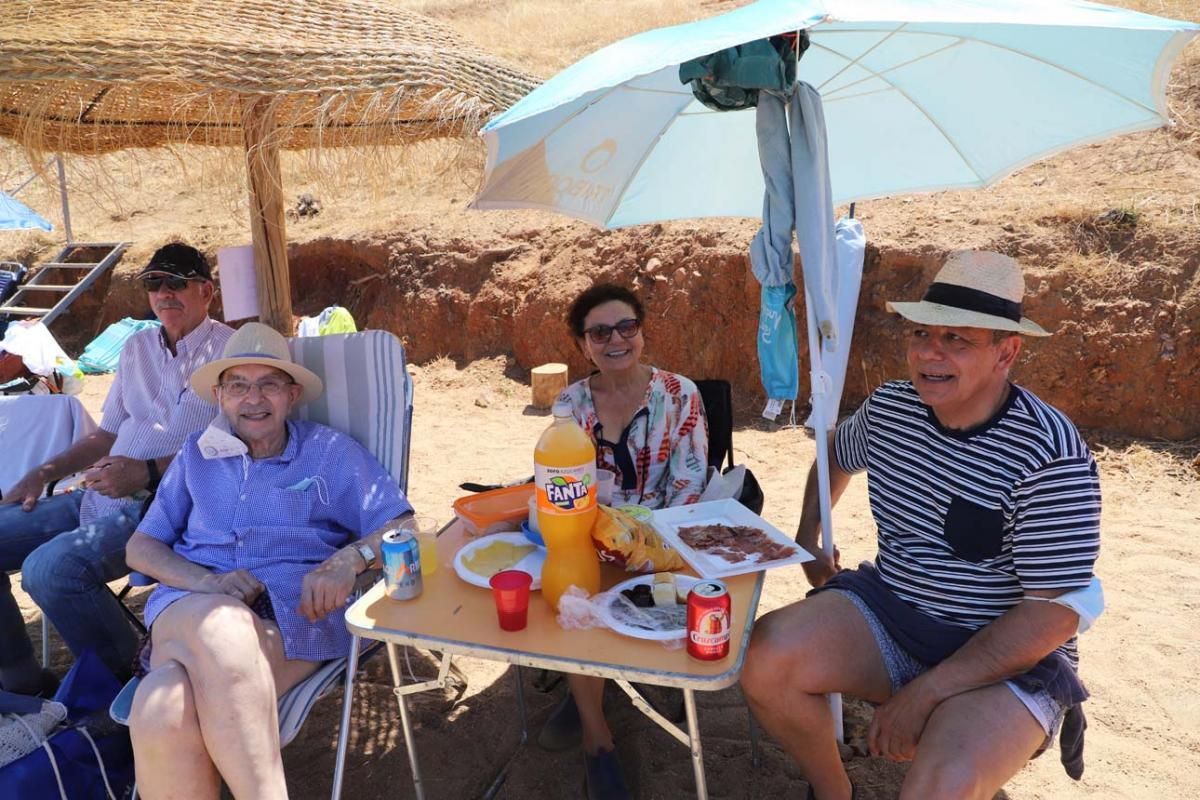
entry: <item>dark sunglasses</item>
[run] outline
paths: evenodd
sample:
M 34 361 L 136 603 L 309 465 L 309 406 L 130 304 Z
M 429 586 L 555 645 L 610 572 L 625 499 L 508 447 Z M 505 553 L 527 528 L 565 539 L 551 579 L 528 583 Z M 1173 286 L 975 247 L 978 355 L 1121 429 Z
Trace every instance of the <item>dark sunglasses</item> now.
M 152 293 L 160 290 L 165 285 L 169 290 L 177 292 L 185 289 L 190 279 L 174 276 L 155 276 L 153 277 L 146 277 L 142 279 L 143 286 L 146 291 Z
M 610 342 L 614 330 L 625 340 L 631 339 L 637 335 L 640 330 L 641 323 L 636 319 L 630 318 L 619 321 L 616 325 L 598 324 L 583 331 L 594 344 L 604 344 Z

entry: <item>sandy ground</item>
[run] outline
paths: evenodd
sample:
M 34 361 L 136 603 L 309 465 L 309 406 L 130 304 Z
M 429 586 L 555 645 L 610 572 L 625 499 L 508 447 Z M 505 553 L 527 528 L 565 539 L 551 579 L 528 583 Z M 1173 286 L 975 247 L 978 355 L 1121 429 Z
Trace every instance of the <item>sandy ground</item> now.
M 1200 560 L 1194 540 L 1200 529 L 1200 475 L 1188 464 L 1198 445 L 1113 439 L 1091 436 L 1101 464 L 1104 494 L 1104 545 L 1098 570 L 1105 582 L 1109 612 L 1081 641 L 1082 674 L 1090 689 L 1087 772 L 1079 784 L 1066 777 L 1052 752 L 1025 767 L 998 796 L 1018 800 L 1153 800 L 1196 797 L 1200 778 L 1200 704 L 1192 684 L 1200 655 Z M 1170 80 L 1174 129 L 1127 136 L 1040 162 L 985 191 L 874 201 L 859 208 L 875 240 L 944 247 L 976 244 L 982 230 L 1007 230 L 1021 253 L 1039 254 L 1038 229 L 1047 221 L 1082 230 L 1109 208 L 1136 213 L 1141 229 L 1172 242 L 1170 258 L 1195 258 L 1200 107 L 1195 42 Z M 68 163 L 75 225 L 90 238 L 134 241 L 126 266 L 143 262 L 153 248 L 176 236 L 208 249 L 247 241 L 245 193 L 238 159 L 229 167 L 222 152 L 180 147 L 177 152 L 142 151 Z M 494 482 L 530 474 L 533 443 L 548 420 L 527 408 L 527 376 L 500 358 L 459 365 L 445 359 L 414 369 L 417 387 L 411 474 L 411 499 L 420 510 L 447 520 L 461 481 Z M 462 659 L 467 684 L 416 698 L 411 706 L 429 798 L 479 797 L 508 764 L 500 798 L 566 798 L 580 796 L 580 760 L 576 753 L 548 754 L 518 741 L 512 671 L 492 662 Z M 458 232 L 484 225 L 462 211 L 476 184 L 482 148 L 469 145 L 464 167 L 444 169 L 453 146 L 432 143 L 378 181 L 359 168 L 312 183 L 290 153 L 284 160 L 288 202 L 304 191 L 317 192 L 326 209 L 314 220 L 288 222 L 295 242 L 429 227 L 434 219 Z M 396 0 L 456 26 L 479 44 L 546 76 L 605 42 L 650 26 L 703 16 L 740 4 L 718 0 L 620 0 L 607 14 L 579 15 L 569 0 L 518 1 Z M 763 742 L 761 766 L 752 767 L 744 706 L 737 689 L 698 697 L 710 794 L 715 798 L 803 798 L 804 778 L 774 742 Z M 412 797 L 410 773 L 383 658 L 369 662 L 356 695 L 346 787 L 348 797 Z M 796 524 L 804 475 L 815 449 L 802 431 L 769 426 L 747 407 L 735 435 L 736 458 L 754 468 L 766 495 L 765 517 L 787 531 Z M 607 707 L 627 776 L 641 800 L 690 796 L 694 786 L 686 750 L 613 693 Z M 342 693 L 323 699 L 284 757 L 293 798 L 328 797 Z M 874 556 L 873 528 L 861 479 L 853 483 L 836 510 L 836 535 L 846 564 Z M 866 800 L 897 797 L 904 768 L 855 754 L 847 765 Z M 1118 264 L 1121 295 L 1135 291 L 1136 274 L 1123 252 L 1095 251 L 1083 235 L 1071 251 L 1081 271 Z M 761 614 L 800 598 L 807 587 L 799 568 L 770 573 L 760 606 Z M 46 257 L 57 240 L 46 235 L 9 233 L 4 257 Z M 559 699 L 562 686 L 543 694 L 526 671 L 524 678 L 533 734 Z M 1161 14 L 1196 18 L 1194 0 L 1124 0 L 1119 4 Z M 22 181 L 30 166 L 14 148 L 0 145 L 0 175 L 6 188 Z M 38 180 L 20 198 L 58 222 L 54 184 Z M 860 748 L 871 707 L 852 701 L 847 714 L 850 744 Z M 83 401 L 96 417 L 111 378 L 89 378 Z M 434 661 L 414 651 L 410 667 L 418 677 L 433 674 Z M 62 674 L 71 657 L 55 636 L 51 665 Z M 40 638 L 39 611 L 20 595 L 32 636 Z M 527 226 L 563 224 L 560 218 L 529 214 Z
M 1200 526 L 1200 483 L 1179 446 L 1092 438 L 1102 467 L 1104 494 L 1104 546 L 1098 570 L 1106 584 L 1109 612 L 1081 642 L 1083 675 L 1094 697 L 1088 702 L 1087 773 L 1079 784 L 1067 779 L 1053 752 L 1028 765 L 998 796 L 1024 800 L 1189 798 L 1200 779 L 1200 704 L 1191 685 L 1200 649 L 1194 623 L 1200 604 L 1200 561 L 1192 541 Z M 529 474 L 533 443 L 548 420 L 528 407 L 529 386 L 499 358 L 457 368 L 446 359 L 415 369 L 416 399 L 411 476 L 412 501 L 422 511 L 447 520 L 461 481 L 495 481 Z M 478 797 L 511 759 L 500 797 L 579 797 L 579 758 L 575 753 L 549 754 L 519 742 L 512 671 L 488 661 L 460 659 L 467 685 L 418 698 L 412 706 L 429 798 Z M 772 741 L 762 744 L 762 766 L 752 767 L 744 707 L 737 688 L 698 697 L 710 793 L 717 798 L 803 797 L 804 783 L 797 769 Z M 356 698 L 347 780 L 348 797 L 412 796 L 410 775 L 383 661 L 370 661 Z M 788 531 L 798 518 L 802 478 L 815 448 L 801 430 L 774 427 L 756 419 L 755 409 L 742 409 L 735 437 L 736 458 L 752 467 L 765 489 L 765 518 Z M 638 798 L 682 798 L 693 791 L 687 751 L 642 716 L 618 693 L 611 693 L 608 708 L 626 771 Z M 329 795 L 341 691 L 323 700 L 285 756 L 292 796 L 312 799 Z M 873 532 L 862 479 L 853 482 L 836 511 L 837 537 L 846 564 L 873 556 Z M 904 767 L 855 754 L 847 765 L 864 798 L 896 797 Z M 770 572 L 759 609 L 762 613 L 798 599 L 807 588 L 800 569 Z M 524 674 L 532 733 L 551 711 L 563 688 L 539 692 L 529 671 Z M 853 700 L 848 706 L 850 745 L 860 747 L 871 707 Z M 95 416 L 111 379 L 90 378 L 83 399 Z M 413 652 L 410 667 L 417 676 L 433 674 L 434 662 L 428 654 Z M 40 632 L 37 610 L 22 596 L 31 634 Z M 57 638 L 53 664 L 61 670 L 70 660 Z

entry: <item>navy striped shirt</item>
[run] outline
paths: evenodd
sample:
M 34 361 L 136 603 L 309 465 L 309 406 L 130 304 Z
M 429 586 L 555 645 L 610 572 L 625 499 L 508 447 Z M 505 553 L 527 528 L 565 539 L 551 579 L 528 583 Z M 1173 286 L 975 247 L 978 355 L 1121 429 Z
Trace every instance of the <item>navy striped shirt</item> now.
M 950 624 L 977 630 L 1019 603 L 1027 590 L 1068 590 L 1088 586 L 1099 549 L 1100 493 L 1097 466 L 1079 432 L 1063 414 L 1015 384 L 1003 408 L 989 422 L 965 432 L 944 429 L 909 381 L 892 381 L 877 389 L 852 417 L 838 427 L 834 442 L 837 464 L 848 474 L 867 470 L 869 502 L 878 530 L 877 568 L 882 579 L 897 596 L 924 613 Z M 1074 638 L 1059 650 L 1076 662 Z

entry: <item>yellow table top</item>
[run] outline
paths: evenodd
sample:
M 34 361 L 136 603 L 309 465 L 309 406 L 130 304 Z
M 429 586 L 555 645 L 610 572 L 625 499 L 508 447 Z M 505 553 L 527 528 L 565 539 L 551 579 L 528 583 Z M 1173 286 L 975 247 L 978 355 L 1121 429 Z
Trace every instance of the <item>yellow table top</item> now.
M 456 521 L 443 530 L 438 540 L 439 566 L 434 575 L 425 577 L 422 595 L 412 600 L 398 601 L 387 598 L 381 581 L 347 609 L 346 623 L 351 632 L 361 637 L 532 667 L 684 688 L 714 690 L 730 686 L 738 679 L 756 612 L 764 574 L 760 572 L 725 579 L 731 598 L 731 645 L 729 657 L 714 662 L 699 661 L 688 656 L 685 648 L 669 649 L 659 642 L 631 638 L 606 629 L 563 630 L 538 591 L 531 594 L 527 628 L 516 633 L 500 630 L 491 591 L 464 583 L 453 570 L 453 557 L 464 543 L 464 527 Z M 606 564 L 602 568 L 602 587 L 609 588 L 633 575 Z

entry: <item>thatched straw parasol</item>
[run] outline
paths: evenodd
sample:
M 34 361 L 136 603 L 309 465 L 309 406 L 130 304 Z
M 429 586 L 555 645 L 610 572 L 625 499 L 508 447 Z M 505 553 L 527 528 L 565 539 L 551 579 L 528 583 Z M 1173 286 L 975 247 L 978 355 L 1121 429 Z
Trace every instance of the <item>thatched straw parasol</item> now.
M 0 21 L 0 135 L 19 141 L 33 159 L 57 152 L 93 155 L 124 148 L 184 143 L 245 147 L 261 320 L 290 334 L 291 318 L 279 160 L 279 149 L 385 146 L 433 138 L 473 135 L 487 117 L 509 106 L 535 86 L 538 80 L 469 44 L 444 25 L 381 0 L 15 0 L 7 0 Z

